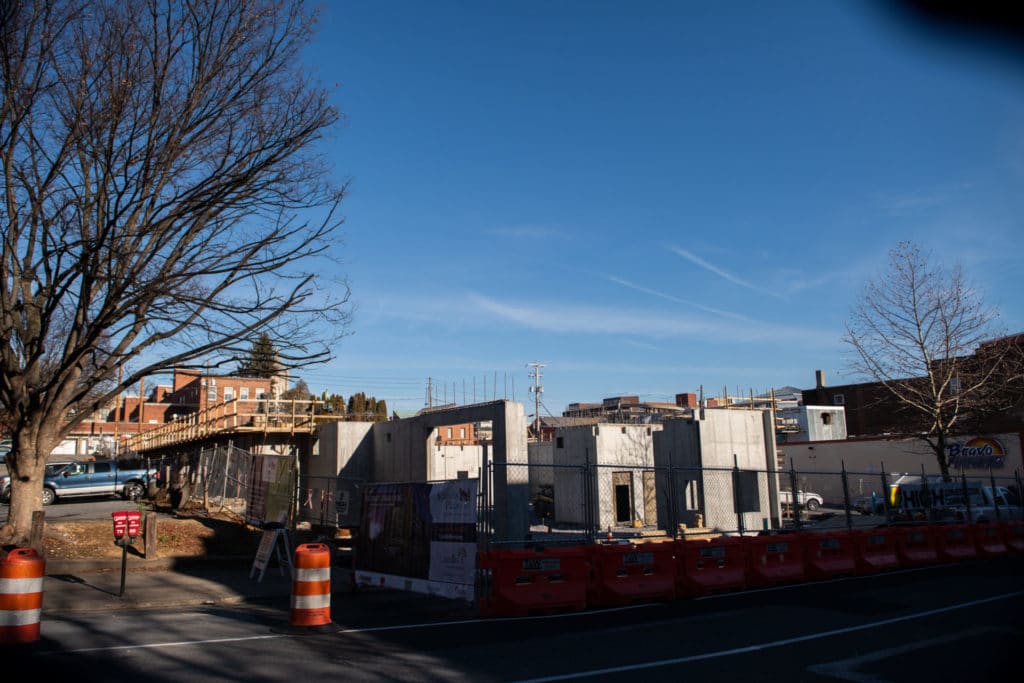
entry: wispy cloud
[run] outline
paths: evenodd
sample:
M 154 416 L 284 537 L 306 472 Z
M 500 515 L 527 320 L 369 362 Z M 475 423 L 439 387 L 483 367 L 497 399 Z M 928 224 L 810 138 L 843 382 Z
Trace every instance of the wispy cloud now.
M 486 228 L 481 231 L 483 234 L 495 237 L 515 239 L 545 239 L 558 238 L 563 236 L 563 232 L 557 229 L 551 227 L 539 225 L 520 225 L 518 226 L 511 226 L 491 228 Z
M 972 183 L 968 182 L 949 183 L 925 190 L 897 193 L 878 193 L 873 200 L 884 210 L 894 214 L 904 214 L 932 208 L 952 202 L 960 195 L 972 187 Z
M 670 245 L 669 250 L 696 265 L 732 283 L 763 294 L 778 297 L 782 296 L 779 293 L 761 288 L 715 265 L 708 262 L 694 254 L 684 249 Z
M 836 331 L 825 331 L 780 325 L 758 321 L 728 321 L 622 310 L 613 308 L 550 303 L 542 306 L 500 301 L 492 298 L 474 294 L 469 296 L 469 301 L 478 312 L 530 329 L 556 334 L 588 334 L 645 336 L 656 339 L 689 339 L 702 341 L 743 342 L 770 342 L 808 346 L 830 347 L 836 343 Z
M 677 303 L 690 306 L 720 316 L 737 320 L 749 321 L 750 319 L 743 315 L 706 306 L 702 304 L 681 298 L 656 290 L 641 286 L 618 277 L 609 275 L 603 276 L 609 281 L 627 288 Z

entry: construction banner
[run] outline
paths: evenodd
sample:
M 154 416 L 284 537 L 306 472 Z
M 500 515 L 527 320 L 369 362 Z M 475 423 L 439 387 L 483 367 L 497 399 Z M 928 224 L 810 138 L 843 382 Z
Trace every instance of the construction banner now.
M 367 484 L 363 491 L 362 522 L 356 541 L 354 557 L 355 580 L 358 585 L 379 586 L 469 600 L 474 599 L 477 540 L 476 531 L 476 505 L 478 481 L 473 478 L 441 482 Z
M 254 526 L 264 526 L 268 524 L 287 524 L 294 485 L 294 459 L 290 456 L 282 456 L 253 454 L 246 508 L 246 522 Z

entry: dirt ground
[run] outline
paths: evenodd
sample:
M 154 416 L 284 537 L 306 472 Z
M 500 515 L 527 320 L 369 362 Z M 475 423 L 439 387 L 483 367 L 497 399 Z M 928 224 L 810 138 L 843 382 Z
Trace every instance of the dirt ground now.
M 239 516 L 230 513 L 208 514 L 203 511 L 191 512 L 160 512 L 156 514 L 157 558 L 208 556 L 240 556 L 255 555 L 262 531 L 245 523 Z M 94 521 L 56 521 L 46 523 L 43 546 L 45 558 L 66 560 L 83 559 L 121 558 L 122 548 L 114 543 L 112 520 Z M 127 551 L 136 556 L 143 556 L 145 547 L 144 537 L 140 535 Z M 313 540 L 311 532 L 294 532 L 293 542 L 301 543 Z

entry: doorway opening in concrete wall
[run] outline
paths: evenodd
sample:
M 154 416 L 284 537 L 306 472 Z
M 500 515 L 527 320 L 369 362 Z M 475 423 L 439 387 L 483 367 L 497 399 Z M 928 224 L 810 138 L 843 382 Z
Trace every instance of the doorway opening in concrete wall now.
M 632 487 L 632 472 L 616 472 L 612 473 L 615 505 L 615 521 L 616 525 L 629 525 L 633 522 Z

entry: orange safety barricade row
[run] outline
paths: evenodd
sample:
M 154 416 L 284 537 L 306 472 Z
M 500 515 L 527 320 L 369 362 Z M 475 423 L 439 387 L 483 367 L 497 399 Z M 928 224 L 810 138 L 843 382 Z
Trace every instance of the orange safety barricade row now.
M 855 555 L 858 574 L 868 574 L 900 568 L 900 561 L 898 553 L 897 536 L 895 530 L 888 528 L 879 528 L 867 530 L 856 530 L 852 532 L 853 541 L 856 548 Z
M 493 550 L 480 553 L 480 566 L 485 578 L 485 587 L 479 601 L 480 615 L 485 616 L 516 616 L 563 611 L 582 611 L 587 605 L 588 566 L 585 548 L 581 546 L 559 548 L 541 548 L 521 550 Z
M 743 589 L 746 585 L 746 577 L 748 548 L 745 537 L 721 537 L 713 539 L 676 540 L 675 547 L 677 567 L 676 591 L 677 597 L 685 597 L 691 595 L 705 595 L 713 593 Z
M 669 601 L 675 598 L 676 588 L 676 569 L 673 544 L 666 542 L 648 542 L 636 544 L 599 544 L 588 548 L 590 571 L 587 598 L 587 606 L 614 606 L 653 601 Z
M 935 528 L 934 533 L 937 554 L 939 561 L 957 561 L 977 558 L 976 544 L 974 533 L 970 524 L 953 524 L 951 525 L 941 525 Z
M 808 532 L 805 536 L 805 570 L 809 579 L 825 579 L 856 574 L 856 550 L 853 538 L 849 531 L 831 531 L 829 532 Z
M 1024 521 L 1017 520 L 1013 521 L 1002 522 L 1005 542 L 1008 550 L 1011 554 L 1020 555 L 1024 554 Z
M 1006 543 L 1004 525 L 997 523 L 988 523 L 984 524 L 976 524 L 973 529 L 974 539 L 978 554 L 983 557 L 1001 557 L 1005 556 L 1009 553 Z
M 921 566 L 936 563 L 938 559 L 934 534 L 934 530 L 927 526 L 896 527 L 898 556 L 901 564 L 904 568 Z
M 747 538 L 748 554 L 747 584 L 752 587 L 768 587 L 802 582 L 806 577 L 804 553 L 805 534 L 787 534 L 756 536 Z
M 862 575 L 973 558 L 1024 554 L 1024 521 L 1011 521 L 993 523 L 878 527 L 874 529 L 770 533 L 754 536 L 722 536 L 710 539 L 678 539 L 672 542 L 604 543 L 591 546 L 483 551 L 478 558 L 484 579 L 479 602 L 481 616 L 517 616 L 692 597 L 753 588 L 764 588 L 844 576 Z
M 17 548 L 10 551 L 4 559 L 0 560 L 0 645 L 35 642 L 40 639 L 40 623 L 43 594 L 43 579 L 45 571 L 45 561 L 31 548 Z

